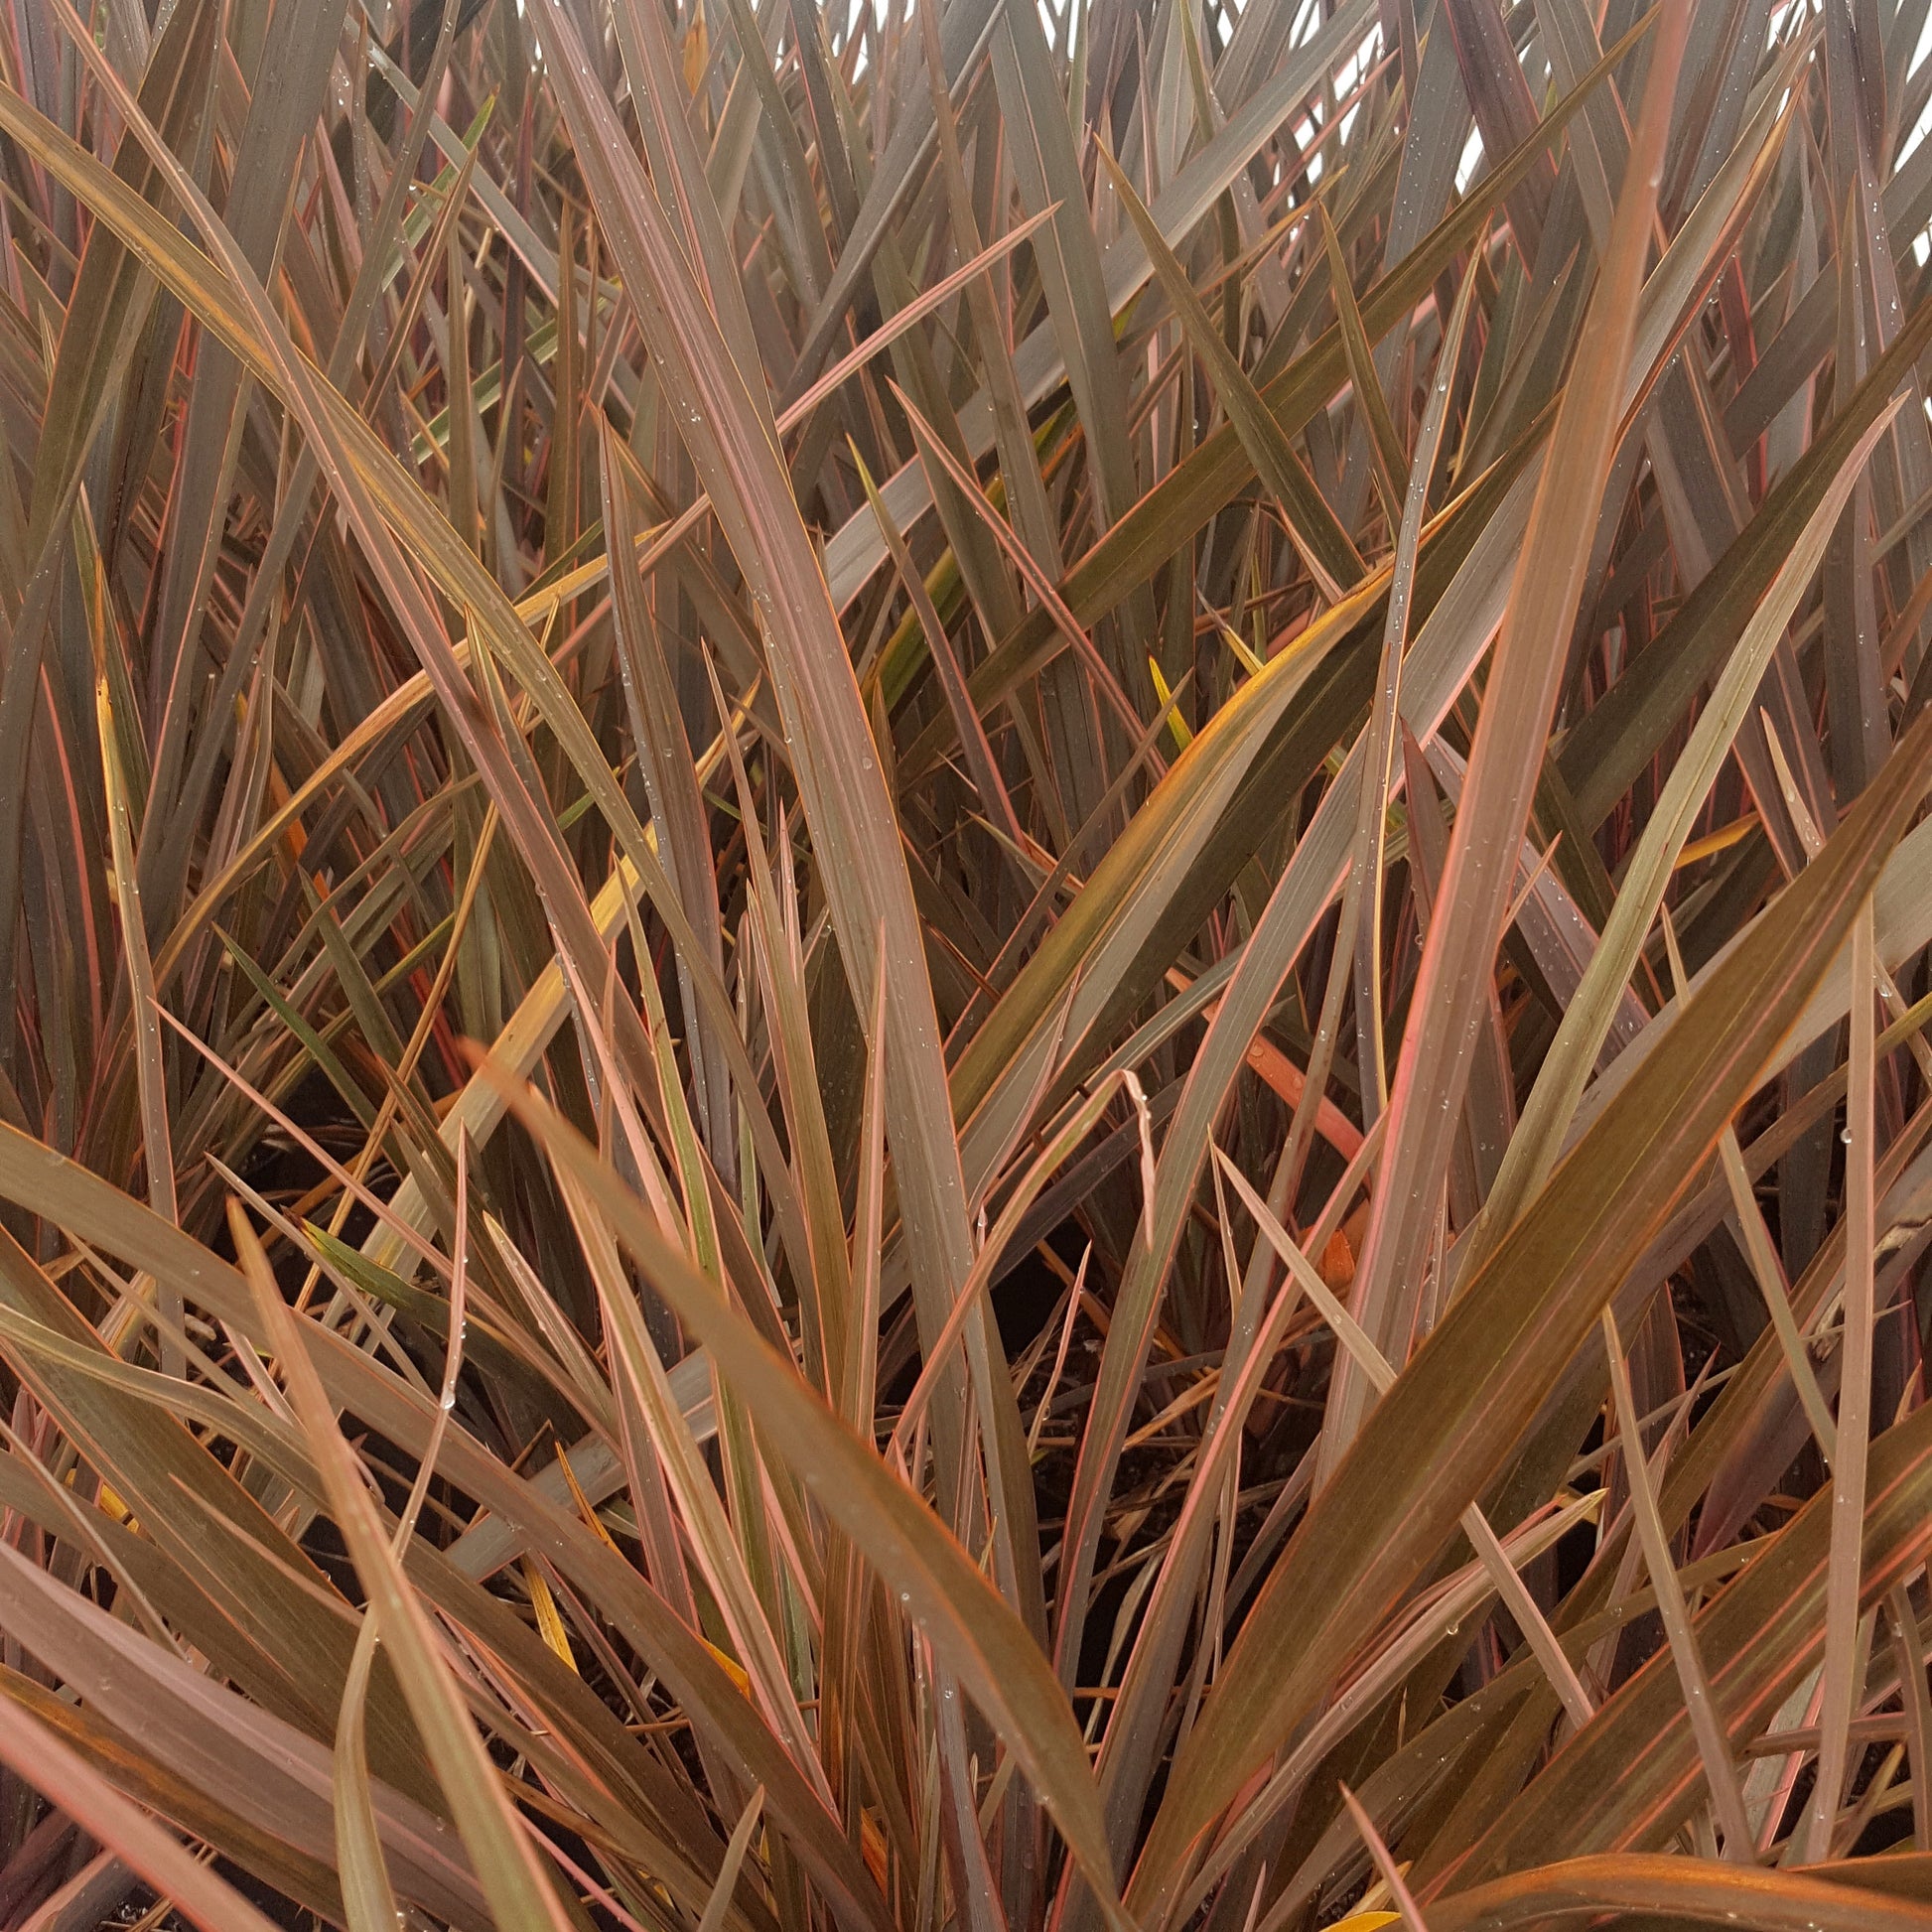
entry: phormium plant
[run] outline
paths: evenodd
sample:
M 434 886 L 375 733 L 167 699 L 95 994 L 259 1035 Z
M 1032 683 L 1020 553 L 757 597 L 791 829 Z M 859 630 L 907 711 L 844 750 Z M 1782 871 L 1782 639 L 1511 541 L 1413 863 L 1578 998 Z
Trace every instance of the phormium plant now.
M 1932 1426 L 1922 1342 L 1932 1298 L 1932 432 L 1918 369 L 1932 340 L 1928 0 L 11 0 L 0 16 L 0 1932 L 135 1923 L 737 1932 L 1365 1932 L 1586 1925 L 1932 1928 Z

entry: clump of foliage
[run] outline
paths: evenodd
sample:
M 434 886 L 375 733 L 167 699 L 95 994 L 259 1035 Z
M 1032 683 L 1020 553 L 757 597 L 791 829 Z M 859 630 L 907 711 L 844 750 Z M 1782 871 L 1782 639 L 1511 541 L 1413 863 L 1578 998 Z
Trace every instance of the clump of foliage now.
M 1931 339 L 1928 0 L 12 0 L 0 33 L 0 1928 L 163 1922 L 707 1932 L 1296 1932 L 1586 1924 L 1932 1927 L 1932 1426 L 1922 1350 L 1932 1230 L 1932 436 L 1917 368 Z

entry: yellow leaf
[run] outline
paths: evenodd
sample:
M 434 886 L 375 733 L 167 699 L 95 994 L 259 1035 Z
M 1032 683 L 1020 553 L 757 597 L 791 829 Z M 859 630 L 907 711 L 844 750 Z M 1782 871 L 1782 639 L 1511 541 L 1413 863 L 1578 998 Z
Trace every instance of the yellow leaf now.
M 585 1524 L 613 1551 L 622 1554 L 581 1487 L 567 1454 L 560 1453 L 557 1461 Z
M 1234 628 L 1223 620 L 1217 619 L 1217 626 L 1224 642 L 1251 676 L 1259 674 L 1265 667 L 1263 661 Z
M 1752 811 L 1702 838 L 1686 843 L 1674 864 L 1673 871 L 1682 870 L 1726 849 L 1742 840 L 1759 822 L 1756 812 Z
M 870 1808 L 863 1808 L 861 1814 L 861 1852 L 868 1867 L 884 1892 L 889 1884 L 889 1855 L 887 1842 L 875 1812 Z
M 541 1572 L 532 1559 L 525 1556 L 520 1567 L 529 1589 L 538 1629 L 546 1644 L 573 1673 L 579 1674 L 566 1628 L 553 1595 Z
M 703 5 L 700 0 L 694 11 L 683 43 L 683 76 L 687 91 L 695 93 L 705 72 L 708 61 L 708 34 Z
M 706 1647 L 738 1688 L 743 1695 L 750 1696 L 750 1680 L 747 1672 L 735 1659 L 708 1640 L 704 1640 Z
M 1168 723 L 1177 751 L 1184 752 L 1192 738 L 1192 733 L 1177 711 L 1170 712 Z M 1173 694 L 1156 659 L 1150 654 L 1149 667 L 1159 702 L 1164 708 L 1171 705 Z
M 1385 1910 L 1373 1910 L 1355 1914 L 1328 1928 L 1328 1932 L 1379 1932 L 1382 1928 L 1400 1923 L 1400 1912 Z

